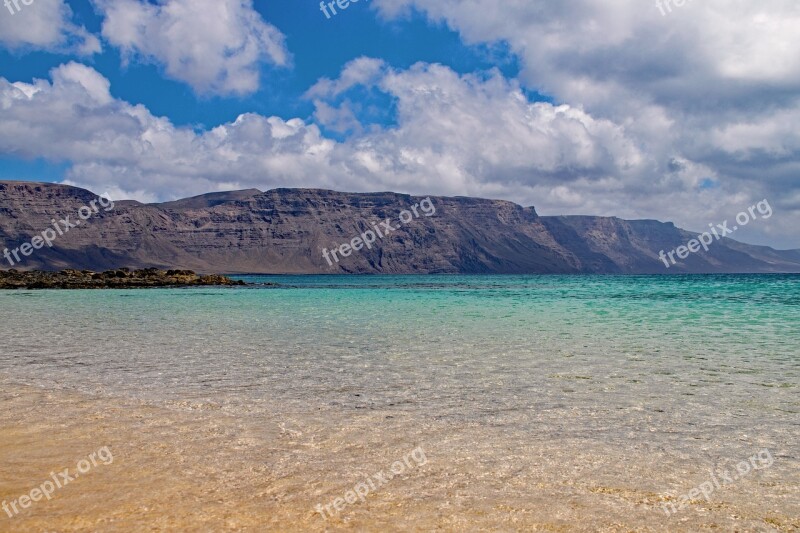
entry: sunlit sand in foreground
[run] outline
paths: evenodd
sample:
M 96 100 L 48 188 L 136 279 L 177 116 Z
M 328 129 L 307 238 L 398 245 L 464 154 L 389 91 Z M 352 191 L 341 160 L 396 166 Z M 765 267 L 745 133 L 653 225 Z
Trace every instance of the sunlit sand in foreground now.
M 699 498 L 672 516 L 665 516 L 663 488 L 678 484 L 690 490 L 708 477 L 700 462 L 676 463 L 674 457 L 641 446 L 608 445 L 577 435 L 524 442 L 498 424 L 496 428 L 476 425 L 420 424 L 414 417 L 369 410 L 333 416 L 332 412 L 298 417 L 292 414 L 242 416 L 226 413 L 219 405 L 183 403 L 159 408 L 113 398 L 46 391 L 5 381 L 0 399 L 0 500 L 14 501 L 67 467 L 74 473 L 77 462 L 105 445 L 114 454 L 111 464 L 99 464 L 53 493 L 50 500 L 42 498 L 14 516 L 0 515 L 0 530 L 12 532 L 49 531 L 431 531 L 699 531 L 795 531 L 799 526 L 797 485 L 786 481 L 777 450 L 775 464 L 718 491 L 710 501 Z M 394 476 L 351 504 L 344 498 L 357 484 L 372 479 L 419 446 L 425 450 L 425 464 L 407 462 L 401 475 Z M 315 511 L 318 504 L 332 513 Z

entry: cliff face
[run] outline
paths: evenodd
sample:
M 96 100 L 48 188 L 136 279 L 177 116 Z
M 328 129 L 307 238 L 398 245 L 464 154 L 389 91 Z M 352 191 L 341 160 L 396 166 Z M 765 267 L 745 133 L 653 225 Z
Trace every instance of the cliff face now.
M 653 221 L 631 221 L 600 217 L 539 217 L 534 209 L 503 201 L 463 198 L 430 197 L 436 213 L 428 217 L 421 207 L 405 225 L 398 220 L 399 214 L 425 199 L 392 193 L 357 194 L 305 189 L 279 189 L 263 192 L 252 190 L 218 193 L 161 204 L 146 205 L 130 201 L 115 202 L 113 209 L 102 208 L 77 226 L 13 265 L 0 256 L 4 268 L 45 269 L 181 268 L 207 272 L 246 273 L 666 273 L 693 272 L 800 272 L 800 252 L 745 245 L 729 239 L 713 243 L 709 252 L 694 254 L 667 270 L 657 256 L 660 250 L 671 251 L 695 236 L 670 224 Z M 21 182 L 0 182 L 0 246 L 14 250 L 67 215 L 78 220 L 78 210 L 98 197 L 89 191 L 62 185 Z M 369 231 L 386 219 L 398 230 L 362 249 L 329 264 L 321 254 Z

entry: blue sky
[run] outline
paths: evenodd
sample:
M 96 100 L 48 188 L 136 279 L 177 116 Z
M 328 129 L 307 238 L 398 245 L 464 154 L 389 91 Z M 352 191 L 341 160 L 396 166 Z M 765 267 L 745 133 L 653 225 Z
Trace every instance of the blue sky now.
M 629 1 L 551 3 L 543 0 L 361 0 L 328 19 L 311 0 L 37 0 L 0 14 L 0 178 L 62 182 L 144 201 L 158 201 L 231 188 L 318 187 L 352 191 L 383 191 L 501 198 L 536 207 L 542 214 L 588 214 L 669 220 L 693 230 L 727 219 L 761 199 L 770 199 L 776 216 L 737 235 L 738 239 L 784 247 L 800 247 L 800 156 L 800 133 L 794 125 L 800 113 L 800 46 L 795 36 L 800 9 L 780 0 L 734 7 L 720 0 L 661 11 L 653 4 Z
M 346 63 L 360 56 L 379 57 L 397 68 L 407 68 L 419 61 L 446 64 L 457 72 L 466 73 L 498 67 L 506 76 L 515 77 L 520 72 L 516 57 L 502 46 L 464 45 L 456 32 L 441 23 L 431 24 L 419 13 L 401 22 L 379 21 L 365 0 L 360 4 L 353 4 L 336 16 L 327 20 L 315 1 L 275 0 L 268 2 L 255 2 L 253 8 L 283 32 L 293 57 L 292 69 L 265 68 L 262 86 L 254 93 L 232 98 L 197 94 L 186 84 L 164 77 L 162 68 L 154 64 L 131 63 L 125 66 L 118 51 L 108 47 L 84 61 L 111 81 L 111 92 L 114 97 L 145 105 L 156 115 L 169 117 L 175 125 L 207 126 L 235 120 L 238 115 L 249 112 L 271 115 L 310 117 L 314 110 L 313 104 L 301 96 L 321 77 L 335 78 Z M 0 53 L 0 72 L 8 79 L 31 82 L 33 78 L 47 78 L 50 70 L 70 58 L 70 54 L 39 52 L 27 53 L 2 49 Z M 67 2 L 74 12 L 74 20 L 94 33 L 99 33 L 102 21 L 89 0 Z M 388 125 L 394 119 L 387 114 L 382 122 Z

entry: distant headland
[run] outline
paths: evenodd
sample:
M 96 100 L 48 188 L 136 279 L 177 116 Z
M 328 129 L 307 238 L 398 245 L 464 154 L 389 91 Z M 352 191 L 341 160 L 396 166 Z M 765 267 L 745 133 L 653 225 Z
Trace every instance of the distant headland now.
M 50 183 L 0 181 L 0 262 L 3 268 L 22 270 L 109 270 L 124 266 L 132 268 L 187 269 L 203 273 L 248 274 L 670 274 L 701 273 L 800 273 L 800 250 L 782 250 L 744 244 L 728 237 L 715 240 L 708 250 L 677 257 L 667 267 L 659 255 L 683 247 L 699 237 L 668 222 L 596 216 L 540 216 L 532 206 L 522 206 L 507 201 L 462 197 L 417 197 L 392 192 L 351 193 L 314 189 L 284 189 L 217 192 L 171 202 L 147 204 L 105 197 L 80 188 Z M 337 251 L 336 260 L 326 260 L 325 251 Z

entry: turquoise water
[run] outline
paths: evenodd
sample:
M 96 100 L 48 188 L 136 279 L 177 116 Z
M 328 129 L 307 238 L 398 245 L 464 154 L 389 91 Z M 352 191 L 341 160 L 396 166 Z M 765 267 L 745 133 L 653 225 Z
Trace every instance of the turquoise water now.
M 464 457 L 471 471 L 493 472 L 515 450 L 515 461 L 537 475 L 567 484 L 590 481 L 605 486 L 631 486 L 654 493 L 685 491 L 706 479 L 708 468 L 726 461 L 742 460 L 767 447 L 775 458 L 775 465 L 725 493 L 732 499 L 738 489 L 741 505 L 779 509 L 784 516 L 800 516 L 800 393 L 800 275 L 712 275 L 700 276 L 246 276 L 252 287 L 92 291 L 25 291 L 0 293 L 0 377 L 51 389 L 67 389 L 169 406 L 213 404 L 248 425 L 290 423 L 302 433 L 313 425 L 316 436 L 340 430 L 367 413 L 373 440 L 388 448 L 404 439 L 424 444 L 435 458 L 438 444 L 448 443 L 438 456 Z M 518 487 L 520 501 L 543 479 L 531 477 Z M 315 472 L 324 473 L 333 459 L 321 454 Z M 560 458 L 558 463 L 534 462 L 537 453 Z
M 657 277 L 551 276 L 305 276 L 243 277 L 251 283 L 277 283 L 277 287 L 91 291 L 29 291 L 0 293 L 0 332 L 4 338 L 0 371 L 43 384 L 167 399 L 172 396 L 221 394 L 233 402 L 267 391 L 287 402 L 346 402 L 349 389 L 374 392 L 373 401 L 383 404 L 425 398 L 434 407 L 458 416 L 469 410 L 447 402 L 445 391 L 473 391 L 481 412 L 513 401 L 510 392 L 546 394 L 590 403 L 605 391 L 604 401 L 628 402 L 648 392 L 652 399 L 720 395 L 733 406 L 761 402 L 772 412 L 797 414 L 800 377 L 800 276 L 724 276 Z

